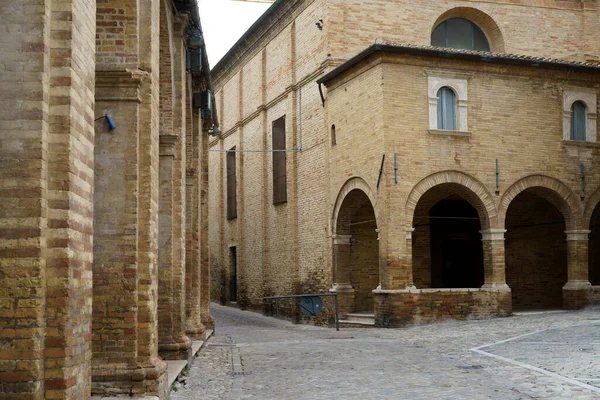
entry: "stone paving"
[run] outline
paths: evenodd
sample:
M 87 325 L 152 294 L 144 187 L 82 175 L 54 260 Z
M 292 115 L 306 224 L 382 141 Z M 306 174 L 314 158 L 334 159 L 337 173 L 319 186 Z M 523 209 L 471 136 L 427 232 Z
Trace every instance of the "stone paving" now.
M 292 324 L 288 322 L 213 304 L 212 311 L 217 325 L 213 336 L 195 361 L 185 385 L 179 385 L 171 399 L 267 400 L 294 399 L 300 400 L 343 399 L 600 399 L 600 308 L 566 312 L 526 313 L 507 318 L 446 322 L 400 329 L 331 329 Z

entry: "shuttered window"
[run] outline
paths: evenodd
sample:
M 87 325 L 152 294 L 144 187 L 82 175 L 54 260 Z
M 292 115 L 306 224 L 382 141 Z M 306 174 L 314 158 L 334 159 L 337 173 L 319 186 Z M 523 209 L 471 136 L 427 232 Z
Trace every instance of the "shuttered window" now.
M 227 219 L 231 220 L 237 218 L 237 200 L 236 187 L 237 183 L 236 170 L 236 152 L 235 154 L 236 147 L 233 147 L 227 154 L 226 161 L 227 159 Z
M 272 143 L 273 173 L 273 204 L 285 203 L 287 200 L 287 186 L 286 163 L 286 154 L 285 115 L 272 123 Z
M 571 110 L 572 111 L 571 122 L 571 140 L 586 141 L 586 108 L 582 101 L 577 101 L 573 103 Z
M 437 94 L 437 111 L 438 129 L 445 130 L 456 130 L 456 96 L 453 90 L 448 87 L 442 87 Z

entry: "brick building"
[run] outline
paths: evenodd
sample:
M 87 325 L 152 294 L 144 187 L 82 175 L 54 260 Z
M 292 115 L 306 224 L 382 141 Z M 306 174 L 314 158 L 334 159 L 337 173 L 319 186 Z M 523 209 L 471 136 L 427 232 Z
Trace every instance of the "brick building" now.
M 337 291 L 344 315 L 370 314 L 378 326 L 396 326 L 416 321 L 509 314 L 516 309 L 577 308 L 598 300 L 600 286 L 600 145 L 596 133 L 600 64 L 600 11 L 596 1 L 562 0 L 477 1 L 473 0 L 429 1 L 279 0 L 265 14 L 212 70 L 223 133 L 209 142 L 210 179 L 209 196 L 209 240 L 214 299 L 259 309 L 265 296 Z
M 211 84 L 196 1 L 189 0 L 80 0 L 46 1 L 16 0 L 0 4 L 0 156 L 0 399 L 87 399 L 91 396 L 127 395 L 168 397 L 167 363 L 168 359 L 190 359 L 192 340 L 200 339 L 213 324 L 209 309 L 209 270 L 207 244 L 207 138 L 217 114 L 212 105 Z

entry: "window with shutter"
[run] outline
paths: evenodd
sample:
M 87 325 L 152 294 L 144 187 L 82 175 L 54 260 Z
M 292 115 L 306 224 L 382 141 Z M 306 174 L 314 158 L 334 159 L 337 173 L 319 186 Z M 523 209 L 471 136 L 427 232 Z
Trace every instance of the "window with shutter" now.
M 235 219 L 237 216 L 237 197 L 236 188 L 237 184 L 236 180 L 236 147 L 234 146 L 227 154 L 227 159 L 226 157 L 227 165 L 227 220 Z
M 573 103 L 571 110 L 572 111 L 571 120 L 571 140 L 586 141 L 586 108 L 582 101 L 577 101 Z
M 438 120 L 438 129 L 445 130 L 456 130 L 456 97 L 454 92 L 449 87 L 442 87 L 438 92 L 437 118 Z
M 273 204 L 285 203 L 287 200 L 287 186 L 286 163 L 285 115 L 272 123 L 272 141 L 273 173 Z

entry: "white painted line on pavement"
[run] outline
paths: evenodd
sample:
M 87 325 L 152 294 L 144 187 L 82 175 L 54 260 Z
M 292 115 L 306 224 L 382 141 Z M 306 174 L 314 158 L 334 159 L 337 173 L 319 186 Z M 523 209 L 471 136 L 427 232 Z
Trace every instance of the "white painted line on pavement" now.
M 497 342 L 476 347 L 469 349 L 471 351 L 515 365 L 532 370 L 537 372 L 566 382 L 595 392 L 600 393 L 600 388 L 595 386 L 589 385 L 574 379 L 563 376 L 553 372 L 549 371 L 527 364 L 491 353 L 481 350 L 482 349 L 488 347 L 513 341 L 525 337 L 533 335 L 554 329 L 563 329 L 568 327 L 551 327 L 549 328 L 528 333 L 503 340 Z M 594 322 L 592 323 L 586 323 L 576 324 L 570 327 L 578 326 L 591 325 L 598 323 Z M 517 344 L 523 344 L 528 342 L 517 342 Z
M 509 363 L 547 375 L 574 385 L 582 387 L 590 390 L 594 392 L 600 393 L 600 388 L 586 384 L 577 380 L 573 379 L 545 370 L 514 360 L 483 351 L 477 348 L 470 349 L 470 350 L 486 356 L 490 357 Z

